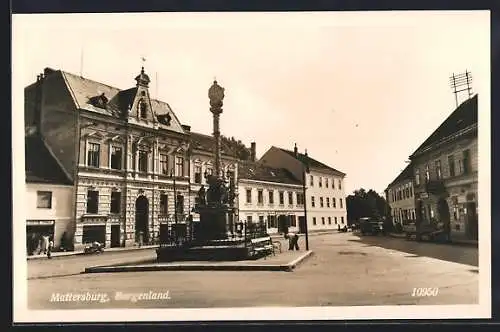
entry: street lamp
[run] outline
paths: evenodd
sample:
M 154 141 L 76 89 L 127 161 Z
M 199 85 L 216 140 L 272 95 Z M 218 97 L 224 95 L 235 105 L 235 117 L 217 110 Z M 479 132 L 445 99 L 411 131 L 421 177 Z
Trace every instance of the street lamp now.
M 178 225 L 177 206 L 177 202 L 176 183 L 175 174 L 174 170 L 171 170 L 170 175 L 170 176 L 173 180 L 174 198 L 174 216 L 175 228 L 175 232 L 176 246 L 178 243 Z
M 306 173 L 309 173 L 309 165 L 308 161 L 307 148 L 305 151 L 305 159 L 303 163 L 302 162 L 303 184 L 303 196 L 304 214 L 305 234 L 306 246 L 306 250 L 309 250 L 308 233 L 307 211 L 306 196 Z

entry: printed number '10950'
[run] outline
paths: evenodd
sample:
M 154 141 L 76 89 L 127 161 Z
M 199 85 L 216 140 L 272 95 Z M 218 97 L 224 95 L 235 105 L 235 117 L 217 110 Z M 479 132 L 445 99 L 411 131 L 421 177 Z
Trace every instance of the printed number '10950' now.
M 423 297 L 428 297 L 433 296 L 433 297 L 438 295 L 439 289 L 437 288 L 414 288 L 413 287 L 412 296 Z

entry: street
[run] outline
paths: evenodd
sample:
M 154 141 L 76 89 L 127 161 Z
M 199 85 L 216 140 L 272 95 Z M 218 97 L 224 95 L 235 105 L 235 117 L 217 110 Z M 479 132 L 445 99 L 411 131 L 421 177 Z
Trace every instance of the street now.
M 249 272 L 225 271 L 174 271 L 80 274 L 84 267 L 117 263 L 121 261 L 142 260 L 155 257 L 152 249 L 125 252 L 105 253 L 101 255 L 64 257 L 51 260 L 40 260 L 28 261 L 28 305 L 30 309 L 149 308 L 197 308 L 264 306 L 342 306 L 365 305 L 456 304 L 474 304 L 478 302 L 478 248 L 407 241 L 403 239 L 386 237 L 359 237 L 350 233 L 334 233 L 310 236 L 309 243 L 314 255 L 292 272 L 253 271 Z M 108 301 L 70 301 L 54 300 L 54 294 L 62 296 L 68 292 L 82 294 L 107 294 Z M 132 301 L 122 295 L 121 299 L 114 300 L 117 292 L 130 293 L 168 294 L 168 298 Z M 431 288 L 434 293 L 424 296 L 421 289 Z M 304 236 L 299 243 L 304 251 Z

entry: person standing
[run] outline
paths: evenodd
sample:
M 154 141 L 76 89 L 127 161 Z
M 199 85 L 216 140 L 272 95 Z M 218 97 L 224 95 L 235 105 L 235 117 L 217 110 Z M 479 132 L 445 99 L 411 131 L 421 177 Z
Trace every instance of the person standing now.
M 49 243 L 49 236 L 47 235 L 43 235 L 42 238 L 42 243 L 41 250 L 45 256 L 46 253 L 47 254 Z
M 286 233 L 285 235 L 285 239 L 288 239 L 289 243 L 289 250 L 299 250 L 298 242 L 298 238 L 299 238 L 298 234 L 292 233 Z
M 47 255 L 48 259 L 49 259 L 53 258 L 51 257 L 51 253 L 53 249 L 54 243 L 52 239 L 53 238 L 49 238 L 47 249 Z

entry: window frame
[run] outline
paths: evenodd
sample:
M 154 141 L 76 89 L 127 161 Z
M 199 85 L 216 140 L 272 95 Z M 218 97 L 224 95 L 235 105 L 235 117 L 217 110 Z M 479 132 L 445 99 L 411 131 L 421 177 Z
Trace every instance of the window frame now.
M 41 191 L 37 191 L 37 209 L 52 209 L 53 192 L 51 191 L 43 190 L 39 190 Z M 40 196 L 45 194 L 46 195 L 48 195 L 48 202 L 47 206 L 41 206 L 40 203 Z

